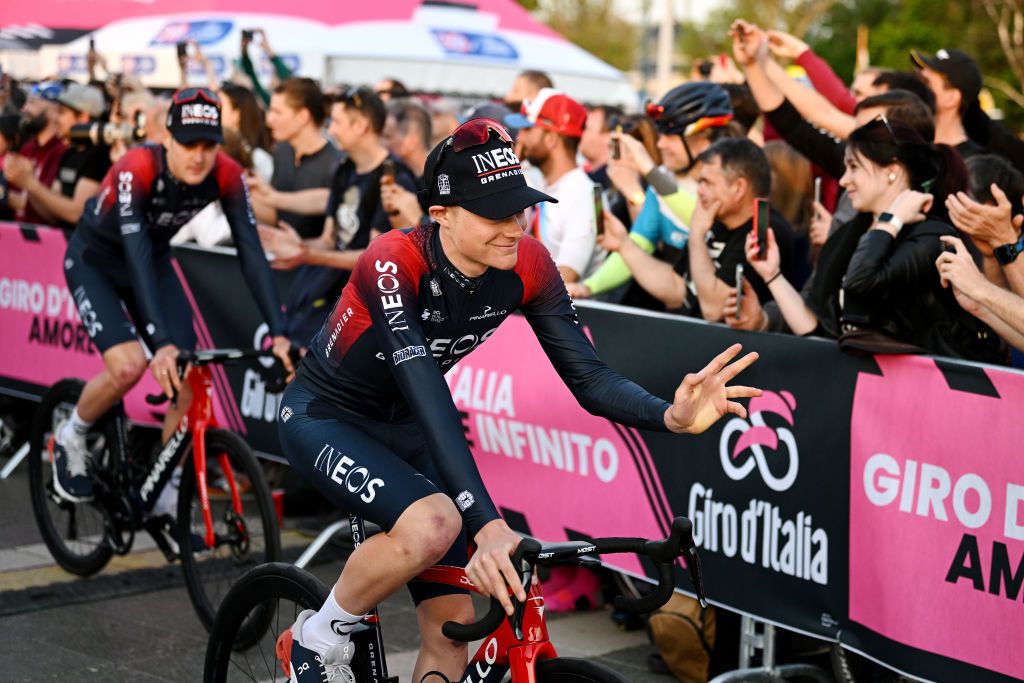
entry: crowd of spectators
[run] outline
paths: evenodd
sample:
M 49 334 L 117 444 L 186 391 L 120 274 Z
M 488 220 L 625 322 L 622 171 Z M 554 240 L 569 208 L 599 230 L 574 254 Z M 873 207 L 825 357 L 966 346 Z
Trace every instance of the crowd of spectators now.
M 483 115 L 506 125 L 529 183 L 560 201 L 539 206 L 526 217 L 527 230 L 547 246 L 572 295 L 701 318 L 739 329 L 830 337 L 850 351 L 940 354 L 993 363 L 1010 363 L 1012 349 L 1024 350 L 1024 271 L 1023 256 L 1024 142 L 979 107 L 982 75 L 972 56 L 956 49 L 909 53 L 906 70 L 862 69 L 848 85 L 799 38 L 737 19 L 730 32 L 733 53 L 697 63 L 690 79 L 637 112 L 606 104 L 580 102 L 540 71 L 524 71 L 512 81 L 504 98 L 466 103 L 414 92 L 396 78 L 331 88 L 290 72 L 260 28 L 245 32 L 232 79 L 219 83 L 197 43 L 179 48 L 183 84 L 192 66 L 202 67 L 223 103 L 224 150 L 245 168 L 263 245 L 277 269 L 298 271 L 286 296 L 291 338 L 303 347 L 321 325 L 359 255 L 378 234 L 430 220 L 420 200 L 428 152 L 462 121 Z M 73 228 L 106 172 L 129 145 L 162 143 L 169 96 L 148 90 L 130 76 L 110 74 L 87 84 L 54 80 L 27 85 L 5 79 L 0 88 L 0 218 Z M 212 204 L 177 235 L 210 246 L 231 240 L 222 212 Z M 272 82 L 262 84 L 249 52 L 259 48 L 273 67 Z M 87 59 L 92 76 L 107 65 L 93 49 Z M 606 210 L 595 216 L 595 186 Z M 756 203 L 769 207 L 759 218 Z

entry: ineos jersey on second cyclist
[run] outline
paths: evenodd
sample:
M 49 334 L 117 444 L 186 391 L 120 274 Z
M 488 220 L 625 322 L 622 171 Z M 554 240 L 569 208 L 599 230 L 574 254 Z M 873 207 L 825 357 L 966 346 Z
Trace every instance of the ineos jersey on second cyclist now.
M 408 230 L 393 231 L 375 240 L 361 257 L 347 285 L 321 331 L 315 337 L 299 370 L 299 380 L 320 398 L 354 416 L 386 422 L 418 419 L 440 474 L 451 491 L 470 493 L 459 505 L 471 536 L 499 515 L 486 492 L 466 442 L 462 424 L 442 374 L 487 340 L 505 318 L 518 309 L 523 312 L 556 370 L 582 406 L 593 413 L 639 428 L 664 431 L 664 412 L 670 406 L 604 365 L 580 327 L 560 274 L 545 247 L 531 236 L 519 241 L 517 266 L 507 271 L 490 268 L 477 279 L 466 278 L 445 258 L 436 224 Z
M 167 168 L 164 146 L 146 145 L 129 150 L 111 169 L 103 180 L 99 194 L 87 202 L 77 233 L 85 243 L 89 262 L 107 272 L 129 274 L 135 299 L 144 318 L 146 332 L 157 348 L 171 341 L 171 335 L 161 308 L 153 262 L 169 257 L 171 239 L 184 224 L 211 202 L 219 200 L 230 227 L 245 278 L 273 335 L 283 334 L 284 322 L 275 285 L 260 244 L 242 167 L 223 152 L 218 152 L 212 170 L 201 184 L 190 185 L 176 181 Z

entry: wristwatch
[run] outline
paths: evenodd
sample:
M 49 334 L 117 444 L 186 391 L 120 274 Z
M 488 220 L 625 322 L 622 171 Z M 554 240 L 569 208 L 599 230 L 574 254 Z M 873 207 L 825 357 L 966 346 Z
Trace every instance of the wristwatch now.
M 898 218 L 893 214 L 889 212 L 883 212 L 878 217 L 877 222 L 878 224 L 887 223 L 893 227 L 898 233 L 904 225 L 903 221 Z
M 1007 265 L 1013 262 L 1020 253 L 1024 252 L 1024 234 L 1016 243 L 1005 244 L 994 248 L 993 253 L 997 261 L 1001 265 Z

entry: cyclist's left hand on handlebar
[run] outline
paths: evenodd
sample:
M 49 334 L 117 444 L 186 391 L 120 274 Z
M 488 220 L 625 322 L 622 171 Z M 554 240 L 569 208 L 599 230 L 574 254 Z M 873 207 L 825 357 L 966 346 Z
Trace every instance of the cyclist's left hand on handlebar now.
M 291 343 L 287 337 L 283 336 L 275 336 L 272 340 L 272 352 L 281 362 L 285 370 L 286 377 L 286 381 L 290 382 L 294 375 L 295 369 L 290 357 Z
M 728 412 L 746 418 L 746 410 L 742 405 L 731 399 L 757 397 L 763 393 L 760 389 L 743 386 L 727 386 L 728 382 L 759 358 L 756 352 L 748 353 L 737 361 L 732 362 L 742 349 L 741 344 L 734 344 L 719 355 L 698 373 L 686 375 L 676 391 L 673 404 L 665 413 L 665 423 L 670 431 L 678 433 L 685 432 L 695 434 L 703 432 Z
M 181 380 L 178 375 L 176 360 L 179 354 L 178 348 L 172 344 L 168 344 L 159 348 L 149 364 L 151 372 L 167 397 L 173 400 L 174 396 L 181 390 Z
M 484 526 L 474 537 L 477 547 L 466 568 L 466 573 L 470 580 L 484 593 L 498 599 L 507 614 L 512 616 L 514 609 L 507 587 L 511 587 L 519 602 L 526 601 L 526 592 L 523 587 L 517 568 L 513 566 L 510 557 L 521 541 L 520 536 L 513 532 L 503 520 L 497 519 Z

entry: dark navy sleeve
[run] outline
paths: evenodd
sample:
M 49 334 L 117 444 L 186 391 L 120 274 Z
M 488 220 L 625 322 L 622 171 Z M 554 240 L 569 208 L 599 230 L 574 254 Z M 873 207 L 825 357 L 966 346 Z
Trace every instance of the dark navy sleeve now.
M 271 336 L 284 335 L 285 323 L 278 291 L 268 262 L 260 243 L 248 188 L 243 168 L 223 153 L 219 153 L 215 173 L 220 192 L 220 201 L 231 230 L 245 280 L 268 325 Z
M 153 351 L 172 343 L 170 332 L 161 313 L 153 257 L 153 245 L 146 222 L 146 205 L 157 173 L 152 148 L 143 147 L 128 151 L 111 169 L 110 173 L 116 214 L 128 272 L 134 294 L 144 320 L 136 322 L 145 330 L 155 347 Z
M 420 251 L 403 232 L 393 231 L 373 241 L 357 263 L 351 278 L 369 312 L 375 340 L 403 395 L 422 427 L 439 472 L 449 490 L 454 492 L 454 500 L 472 537 L 486 524 L 500 517 L 486 490 L 466 440 L 461 420 L 441 371 L 434 360 L 421 327 L 417 295 L 419 279 L 428 269 Z
M 600 358 L 579 324 L 575 309 L 560 274 L 545 247 L 532 238 L 526 237 L 520 242 L 519 259 L 516 269 L 524 284 L 524 299 L 520 309 L 524 314 L 556 371 L 582 407 L 589 412 L 625 425 L 655 431 L 668 431 L 664 421 L 665 411 L 671 406 L 668 402 L 653 395 L 607 366 Z

